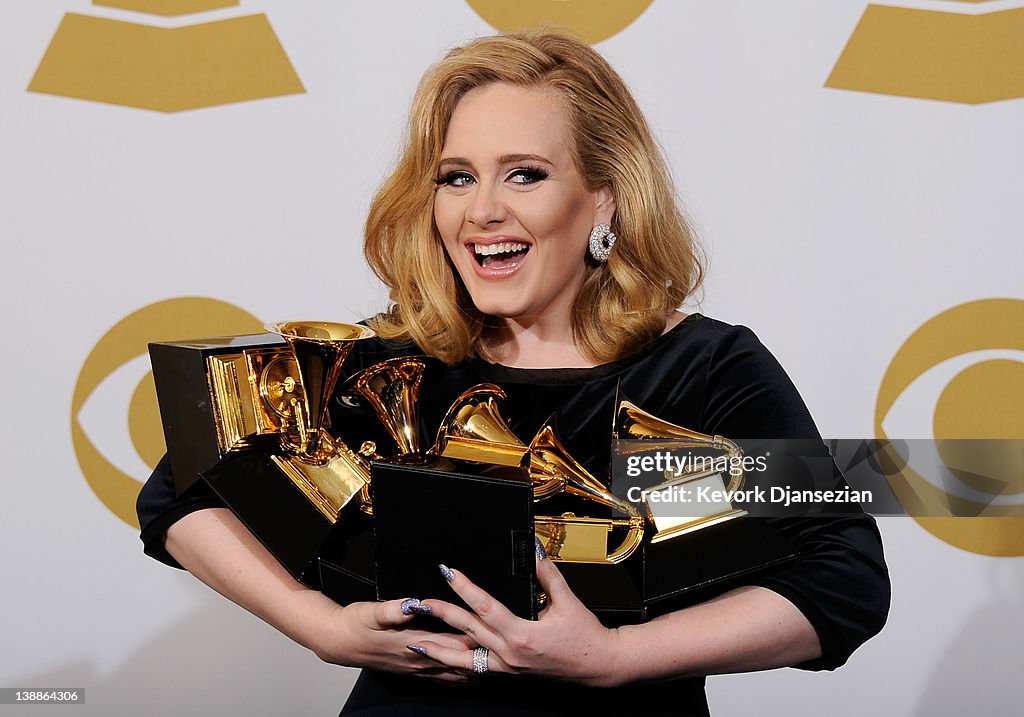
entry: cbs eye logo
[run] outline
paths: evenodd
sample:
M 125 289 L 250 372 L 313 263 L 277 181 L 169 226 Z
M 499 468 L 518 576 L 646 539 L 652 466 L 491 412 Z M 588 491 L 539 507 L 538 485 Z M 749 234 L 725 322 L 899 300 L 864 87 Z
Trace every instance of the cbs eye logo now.
M 505 0 L 467 0 L 467 4 L 485 21 L 500 32 L 513 32 L 542 27 L 561 27 L 571 29 L 587 42 L 593 44 L 610 38 L 635 21 L 651 4 L 654 0 L 617 0 L 613 2 L 596 3 L 591 0 L 519 0 L 512 2 Z
M 898 350 L 882 379 L 875 410 L 875 433 L 879 439 L 933 437 L 935 442 L 915 441 L 932 446 L 931 455 L 915 456 L 890 480 L 901 502 L 912 496 L 924 509 L 915 519 L 925 529 L 946 542 L 971 552 L 997 556 L 1024 556 L 1024 330 L 1024 301 L 1015 299 L 990 299 L 961 304 L 936 315 L 914 332 Z M 957 506 L 956 514 L 987 517 L 920 517 L 951 515 L 950 506 Z M 963 439 L 1016 439 L 974 441 Z
M 71 432 L 76 457 L 89 486 L 104 505 L 123 521 L 137 528 L 135 502 L 142 483 L 165 451 L 163 435 L 147 348 L 149 342 L 182 340 L 191 338 L 262 333 L 262 323 L 246 311 L 217 299 L 188 297 L 168 300 L 149 305 L 122 319 L 103 336 L 87 357 L 76 382 L 71 405 Z

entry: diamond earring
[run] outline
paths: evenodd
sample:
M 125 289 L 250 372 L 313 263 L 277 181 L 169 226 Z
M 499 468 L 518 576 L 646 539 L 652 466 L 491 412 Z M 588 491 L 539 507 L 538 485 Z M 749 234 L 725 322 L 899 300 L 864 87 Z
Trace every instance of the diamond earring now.
M 594 227 L 589 239 L 589 251 L 592 258 L 599 263 L 603 263 L 607 262 L 612 248 L 617 240 L 616 234 L 612 233 L 610 225 L 606 224 L 601 224 Z

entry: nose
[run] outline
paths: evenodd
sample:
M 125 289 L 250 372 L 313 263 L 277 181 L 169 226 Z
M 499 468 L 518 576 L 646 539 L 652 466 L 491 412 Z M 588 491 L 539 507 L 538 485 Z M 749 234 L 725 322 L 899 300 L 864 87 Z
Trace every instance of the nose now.
M 481 228 L 493 223 L 502 223 L 507 219 L 508 210 L 501 196 L 500 189 L 486 182 L 481 182 L 474 187 L 467 210 L 466 217 L 469 222 Z

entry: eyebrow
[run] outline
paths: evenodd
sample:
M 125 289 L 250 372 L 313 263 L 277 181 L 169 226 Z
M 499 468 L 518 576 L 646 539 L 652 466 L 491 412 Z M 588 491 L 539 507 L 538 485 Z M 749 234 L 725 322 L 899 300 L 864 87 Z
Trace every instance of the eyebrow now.
M 498 163 L 502 165 L 528 161 L 545 163 L 553 166 L 551 161 L 539 155 L 523 153 L 501 155 L 498 159 Z M 462 157 L 450 157 L 439 160 L 439 166 L 450 165 L 448 164 L 468 166 L 472 164 L 469 159 Z

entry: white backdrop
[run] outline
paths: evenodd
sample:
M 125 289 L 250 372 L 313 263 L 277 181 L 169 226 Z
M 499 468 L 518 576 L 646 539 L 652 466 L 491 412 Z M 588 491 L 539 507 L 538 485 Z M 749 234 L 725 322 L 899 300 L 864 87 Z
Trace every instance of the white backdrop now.
M 0 269 L 7 347 L 0 359 L 7 382 L 0 534 L 3 603 L 0 609 L 0 687 L 85 687 L 84 707 L 0 707 L 1 714 L 337 714 L 356 672 L 326 665 L 190 578 L 142 556 L 136 528 L 113 508 L 117 470 L 141 482 L 148 472 L 139 419 L 129 408 L 146 366 L 143 345 L 177 330 L 141 315 L 145 336 L 107 336 L 112 327 L 152 304 L 194 296 L 232 304 L 260 321 L 307 317 L 352 320 L 380 310 L 386 297 L 361 262 L 360 233 L 369 200 L 395 157 L 409 100 L 421 72 L 449 46 L 496 30 L 466 2 L 258 2 L 170 18 L 71 0 L 3 2 L 0 53 Z M 1024 99 L 977 104 L 824 86 L 868 4 L 859 0 L 688 0 L 655 0 L 639 17 L 596 45 L 626 78 L 655 128 L 712 262 L 700 310 L 707 315 L 751 326 L 788 369 L 826 437 L 876 436 L 876 405 L 889 363 L 918 326 L 958 306 L 980 307 L 977 322 L 999 356 L 1021 363 L 1023 155 Z M 888 627 L 834 674 L 790 670 L 709 679 L 711 707 L 717 714 L 786 714 L 1017 715 L 1024 653 L 1024 541 L 1019 528 L 980 528 L 1003 536 L 998 558 L 960 547 L 956 531 L 941 540 L 909 517 L 881 520 L 895 593 Z M 305 91 L 167 113 L 88 99 L 117 78 L 76 79 L 80 97 L 29 85 L 66 13 L 166 28 L 265 14 Z M 1019 28 L 1022 2 L 961 3 L 944 0 L 889 0 L 888 5 L 950 14 L 1003 12 L 1008 27 Z M 916 394 L 890 436 L 931 437 L 938 384 Z M 102 468 L 71 443 L 74 423 L 115 468 Z M 68 53 L 101 53 L 98 36 L 83 35 Z M 188 97 L 189 82 L 176 83 L 172 62 L 166 91 Z M 1002 418 L 1024 434 L 1019 402 Z M 1020 375 L 1002 389 L 1024 399 Z M 180 72 L 198 61 L 184 47 Z M 522 15 L 554 3 L 521 3 Z M 975 305 L 1002 296 L 1016 301 Z M 1004 40 L 1024 47 L 1024 35 Z

